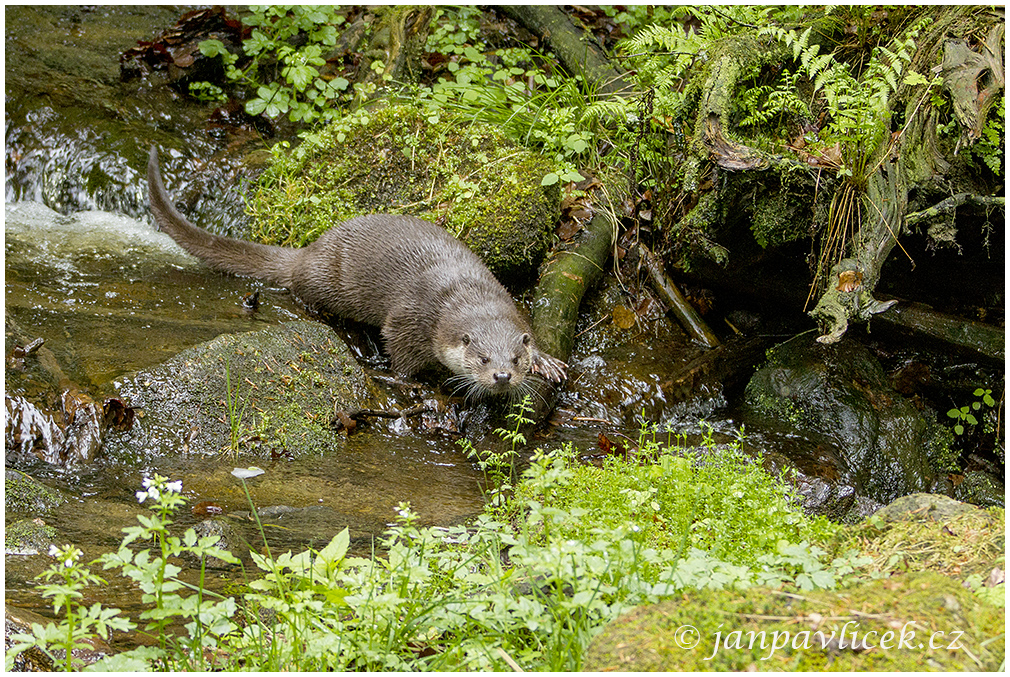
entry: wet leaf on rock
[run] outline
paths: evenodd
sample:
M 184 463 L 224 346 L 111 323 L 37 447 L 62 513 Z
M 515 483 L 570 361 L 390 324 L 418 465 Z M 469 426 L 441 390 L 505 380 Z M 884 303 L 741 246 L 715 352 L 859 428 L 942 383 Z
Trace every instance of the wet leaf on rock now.
M 134 408 L 127 405 L 121 400 L 117 398 L 109 398 L 104 401 L 103 407 L 104 421 L 106 426 L 118 431 L 126 431 L 131 429 L 136 415 Z
M 224 508 L 217 504 L 211 501 L 201 501 L 194 505 L 191 510 L 193 515 L 198 516 L 212 516 L 223 515 L 225 512 Z

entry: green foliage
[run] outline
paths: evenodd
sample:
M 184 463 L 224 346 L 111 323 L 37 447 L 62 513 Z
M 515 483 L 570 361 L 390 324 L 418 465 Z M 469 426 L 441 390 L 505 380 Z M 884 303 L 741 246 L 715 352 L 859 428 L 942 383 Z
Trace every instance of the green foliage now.
M 367 559 L 348 556 L 348 531 L 339 532 L 324 549 L 293 554 L 250 553 L 262 576 L 248 582 L 242 600 L 214 597 L 200 585 L 184 585 L 174 559 L 182 555 L 237 561 L 188 529 L 181 539 L 170 534 L 171 516 L 184 502 L 179 485 L 156 475 L 137 496 L 155 501 L 155 514 L 138 516 L 140 526 L 128 528 L 120 550 L 100 558 L 106 568 L 118 568 L 140 586 L 147 609 L 140 614 L 158 645 L 134 648 L 98 662 L 95 669 L 166 670 L 492 670 L 529 669 L 576 670 L 589 640 L 604 624 L 632 606 L 670 597 L 685 589 L 775 584 L 803 590 L 831 586 L 854 567 L 850 558 L 825 563 L 823 552 L 799 539 L 828 529 L 790 506 L 785 487 L 739 457 L 738 450 L 710 448 L 703 457 L 662 445 L 644 428 L 641 463 L 618 462 L 603 470 L 579 467 L 571 447 L 538 455 L 511 499 L 489 508 L 469 526 L 421 527 L 408 505 L 400 505 L 395 524 L 386 531 L 379 552 Z M 114 609 L 88 615 L 78 611 L 65 623 L 80 637 L 92 617 L 102 630 L 132 628 Z M 64 638 L 42 633 L 21 638 L 6 660 L 29 646 L 56 647 Z M 516 445 L 528 402 L 510 414 L 516 426 L 501 433 Z M 152 542 L 155 547 L 132 553 L 130 544 Z M 80 577 L 75 590 L 96 580 Z M 595 495 L 580 504 L 575 493 Z
M 717 46 L 719 41 L 742 34 L 752 34 L 756 26 L 766 25 L 775 9 L 770 6 L 746 5 L 716 6 L 679 6 L 667 8 L 668 14 L 656 16 L 658 20 L 643 26 L 629 38 L 620 42 L 616 50 L 627 59 L 629 67 L 636 72 L 636 78 L 641 86 L 654 89 L 656 112 L 679 120 L 687 115 L 690 101 L 697 93 L 696 88 L 684 86 L 706 61 L 708 56 Z
M 1005 608 L 1006 604 L 1006 593 L 1005 584 L 988 586 L 985 584 L 986 576 L 980 573 L 969 574 L 965 580 L 963 585 L 970 590 L 981 600 L 985 603 L 995 607 Z
M 797 95 L 797 83 L 801 75 L 784 70 L 777 86 L 763 85 L 745 90 L 740 98 L 739 106 L 747 113 L 738 124 L 742 127 L 767 125 L 774 118 L 790 115 L 801 116 L 809 116 L 810 112 L 806 102 Z
M 741 453 L 738 442 L 725 446 L 716 445 L 709 429 L 699 450 L 670 448 L 643 436 L 638 454 L 647 463 L 610 457 L 603 468 L 579 464 L 569 449 L 550 452 L 531 468 L 518 493 L 516 506 L 536 505 L 527 518 L 534 537 L 544 543 L 554 539 L 591 539 L 610 529 L 624 529 L 643 546 L 679 552 L 691 548 L 736 566 L 754 562 L 758 557 L 776 554 L 781 541 L 799 543 L 832 528 L 826 520 L 806 520 L 796 511 L 791 491 L 761 470 L 760 462 Z M 552 516 L 563 513 L 572 516 L 571 521 L 559 521 Z
M 230 376 L 230 362 L 225 362 L 226 410 L 229 425 L 230 439 L 229 451 L 234 454 L 238 452 L 241 439 L 242 421 L 246 410 L 249 404 L 248 400 L 242 401 L 238 393 L 238 383 L 233 391 Z
M 926 80 L 919 74 L 907 71 L 915 51 L 915 39 L 931 22 L 931 18 L 923 17 L 887 46 L 880 45 L 874 48 L 867 64 L 861 73 L 854 73 L 852 66 L 838 59 L 834 52 L 821 53 L 821 44 L 812 41 L 813 26 L 799 34 L 776 25 L 763 26 L 758 33 L 772 37 L 790 50 L 800 73 L 812 83 L 813 95 L 820 96 L 828 116 L 819 138 L 825 146 L 840 145 L 844 165 L 839 172 L 845 176 L 865 177 L 869 160 L 877 151 L 885 136 L 890 133 L 890 97 L 904 81 L 914 84 Z M 778 87 L 769 92 L 765 107 L 774 110 L 777 102 L 770 97 L 774 90 L 779 99 L 789 100 L 796 81 L 786 73 Z
M 954 427 L 955 433 L 959 435 L 963 434 L 965 431 L 964 423 L 975 427 L 979 422 L 972 412 L 977 412 L 982 408 L 983 404 L 990 408 L 995 407 L 996 403 L 992 396 L 992 389 L 977 388 L 972 394 L 979 399 L 959 408 L 952 408 L 947 412 L 947 416 L 957 421 Z
M 489 505 L 497 507 L 504 506 L 507 498 L 513 488 L 511 484 L 514 468 L 514 461 L 517 455 L 516 446 L 526 444 L 526 438 L 520 430 L 523 425 L 531 425 L 534 421 L 527 416 L 533 412 L 530 395 L 526 395 L 522 400 L 514 403 L 506 418 L 514 422 L 516 426 L 512 429 L 497 428 L 495 432 L 503 441 L 510 443 L 510 448 L 503 451 L 478 451 L 467 438 L 463 438 L 458 442 L 469 459 L 473 460 L 484 475 L 485 485 L 490 487 L 487 497 Z
M 181 481 L 171 482 L 156 473 L 153 478 L 144 480 L 145 491 L 138 492 L 137 498 L 142 504 L 149 498 L 154 501 L 155 515 L 138 515 L 139 526 L 124 528 L 125 536 L 117 552 L 104 554 L 99 560 L 105 569 L 117 568 L 127 577 L 135 581 L 142 591 L 141 602 L 151 606 L 140 614 L 140 619 L 149 621 L 144 629 L 158 639 L 158 646 L 146 648 L 144 659 L 163 669 L 182 670 L 204 669 L 204 651 L 217 649 L 216 636 L 238 628 L 233 618 L 238 606 L 233 598 L 225 598 L 213 603 L 207 601 L 203 583 L 206 558 L 211 557 L 235 564 L 239 561 L 228 552 L 217 547 L 218 536 L 205 536 L 200 539 L 191 527 L 180 537 L 171 535 L 169 528 L 173 523 L 172 516 L 187 502 L 181 493 Z M 183 570 L 174 562 L 183 554 L 195 557 L 201 562 L 200 581 L 196 587 L 177 578 Z M 180 622 L 185 624 L 188 636 L 178 638 L 168 627 Z M 153 547 L 133 552 L 128 546 L 134 542 L 152 542 Z M 178 592 L 187 589 L 196 593 L 185 597 Z
M 9 636 L 10 645 L 5 656 L 5 670 L 11 671 L 15 657 L 30 648 L 38 647 L 51 659 L 57 668 L 68 672 L 74 670 L 73 649 L 91 649 L 92 645 L 87 640 L 105 638 L 113 630 L 128 631 L 136 627 L 129 620 L 119 617 L 120 609 L 104 608 L 97 602 L 89 608 L 79 603 L 85 589 L 92 585 L 105 585 L 105 581 L 80 563 L 82 552 L 74 546 L 67 545 L 62 548 L 52 545 L 48 554 L 57 561 L 40 576 L 45 580 L 57 582 L 40 584 L 37 588 L 43 597 L 52 598 L 55 613 L 63 612 L 64 616 L 58 623 L 50 622 L 43 626 L 38 623 L 31 623 L 31 634 L 14 633 Z M 53 649 L 62 652 L 61 658 L 54 655 Z
M 446 8 L 436 11 L 427 45 L 428 49 L 446 56 L 448 74 L 439 76 L 436 81 L 417 88 L 407 87 L 398 96 L 421 105 L 429 122 L 435 125 L 448 115 L 456 119 L 492 124 L 513 141 L 537 149 L 560 164 L 561 170 L 544 175 L 543 185 L 582 180 L 577 167 L 599 163 L 599 148 L 616 147 L 621 158 L 630 157 L 633 137 L 627 132 L 638 123 L 636 101 L 620 97 L 601 97 L 580 75 L 570 76 L 555 67 L 552 53 L 545 54 L 528 47 L 512 47 L 489 50 L 484 43 L 477 41 L 478 13 L 472 8 Z M 612 166 L 616 158 L 610 157 L 608 161 Z
M 337 29 L 345 20 L 336 6 L 320 5 L 250 6 L 251 13 L 242 18 L 243 24 L 253 27 L 249 38 L 243 41 L 243 55 L 230 54 L 221 41 L 213 39 L 201 42 L 200 49 L 204 56 L 222 59 L 228 80 L 255 93 L 245 104 L 245 111 L 251 115 L 266 114 L 269 118 L 287 114 L 291 121 L 310 121 L 333 118 L 332 103 L 344 95 L 350 83 L 342 77 L 327 79 L 320 77 L 320 67 L 325 66 L 324 51 L 336 43 Z M 190 92 L 201 99 L 222 100 L 223 94 L 220 89 L 208 83 L 193 83 Z
M 986 124 L 983 128 L 981 138 L 969 147 L 969 151 L 975 156 L 982 160 L 997 177 L 1004 177 L 1005 121 L 1005 98 L 998 98 L 996 104 L 990 109 Z

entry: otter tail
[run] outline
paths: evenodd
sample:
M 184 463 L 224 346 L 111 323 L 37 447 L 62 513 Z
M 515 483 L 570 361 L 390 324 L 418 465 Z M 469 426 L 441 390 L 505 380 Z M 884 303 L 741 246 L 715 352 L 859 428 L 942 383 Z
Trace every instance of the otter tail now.
M 261 278 L 289 288 L 291 280 L 291 270 L 298 250 L 249 242 L 212 234 L 192 224 L 175 209 L 164 186 L 159 168 L 157 147 L 151 146 L 148 168 L 149 199 L 152 213 L 159 228 L 170 235 L 180 246 L 212 268 L 224 272 Z

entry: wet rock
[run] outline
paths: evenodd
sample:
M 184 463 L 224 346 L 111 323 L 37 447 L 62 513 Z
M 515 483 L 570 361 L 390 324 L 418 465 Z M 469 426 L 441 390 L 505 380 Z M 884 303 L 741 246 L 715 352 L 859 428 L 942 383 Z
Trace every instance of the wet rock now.
M 316 548 L 322 547 L 346 527 L 351 533 L 351 549 L 360 548 L 357 552 L 367 552 L 373 541 L 364 521 L 357 516 L 343 514 L 327 506 L 308 506 L 299 508 L 282 505 L 258 507 L 256 517 L 246 513 L 248 520 L 257 520 L 263 527 L 266 540 L 274 548 L 295 544 L 304 549 L 304 544 Z M 238 518 L 242 513 L 234 513 Z
M 955 485 L 953 495 L 957 499 L 985 507 L 1005 507 L 1005 488 L 1003 484 L 998 478 L 987 472 L 978 470 L 965 471 L 962 481 Z
M 5 606 L 5 653 L 15 644 L 12 635 L 21 633 L 30 634 L 32 622 L 40 622 L 44 625 L 46 620 L 26 610 Z M 21 653 L 12 660 L 11 672 L 53 672 L 54 668 L 52 659 L 35 646 Z
M 935 473 L 931 460 L 945 455 L 938 424 L 891 387 L 881 366 L 863 346 L 851 339 L 828 347 L 800 337 L 769 350 L 767 363 L 755 373 L 747 387 L 747 404 L 755 410 L 788 423 L 804 435 L 832 449 L 843 460 L 846 479 L 854 485 L 858 494 L 879 502 L 887 502 L 898 496 L 929 489 Z
M 345 438 L 334 434 L 329 428 L 335 404 L 341 408 L 370 407 L 371 383 L 332 329 L 318 322 L 298 321 L 255 332 L 227 334 L 184 351 L 162 365 L 139 372 L 116 383 L 121 396 L 131 407 L 144 410 L 131 431 L 109 440 L 109 453 L 127 453 L 140 448 L 158 454 L 240 452 L 305 454 L 322 453 L 344 443 Z
M 33 457 L 55 465 L 65 466 L 91 462 L 96 458 L 100 449 L 105 426 L 104 414 L 101 405 L 88 396 L 73 389 L 62 392 L 58 411 L 47 411 L 21 396 L 5 394 L 5 449 L 7 462 L 13 465 L 29 463 Z
M 744 449 L 754 448 L 753 453 L 762 453 L 764 458 L 764 468 L 772 474 L 780 476 L 794 488 L 801 498 L 804 511 L 808 514 L 824 515 L 836 521 L 846 521 L 857 502 L 856 489 L 847 477 L 844 462 L 831 448 L 808 441 L 795 434 L 785 434 L 782 430 L 771 431 L 781 425 L 774 421 L 770 427 L 752 434 L 750 427 L 744 442 Z
M 4 489 L 5 511 L 8 514 L 14 513 L 35 516 L 45 514 L 69 500 L 66 495 L 39 482 L 23 472 L 8 467 L 5 471 Z
M 5 648 L 9 649 L 13 643 L 11 636 L 18 633 L 31 634 L 31 627 L 34 623 L 44 626 L 54 622 L 29 610 L 5 605 Z M 78 641 L 84 645 L 72 650 L 71 659 L 76 670 L 79 670 L 113 654 L 111 647 L 101 638 L 83 638 Z M 14 660 L 13 672 L 33 672 L 37 671 L 50 672 L 55 669 L 52 659 L 36 647 L 23 653 Z M 53 657 L 60 666 L 65 665 L 65 652 L 61 650 L 53 650 Z
M 35 518 L 28 520 L 21 520 L 5 526 L 5 554 L 10 555 L 30 556 L 47 553 L 57 535 L 57 530 L 48 525 L 40 518 Z
M 198 538 L 215 537 L 214 547 L 227 551 L 236 557 L 243 560 L 248 559 L 248 547 L 244 544 L 249 541 L 226 519 L 206 519 L 196 524 L 193 528 Z M 226 561 L 220 558 L 210 556 L 205 559 L 204 565 L 209 569 L 227 570 L 239 568 L 239 564 Z M 183 558 L 197 566 L 201 564 L 198 558 L 190 553 L 184 553 Z
M 610 623 L 590 642 L 582 665 L 585 671 L 750 671 L 754 670 L 801 671 L 838 671 L 997 670 L 1004 658 L 1003 642 L 987 641 L 1005 632 L 1005 610 L 983 603 L 957 582 L 941 574 L 928 571 L 862 583 L 840 591 L 813 591 L 797 596 L 770 589 L 684 591 L 677 599 L 637 608 Z

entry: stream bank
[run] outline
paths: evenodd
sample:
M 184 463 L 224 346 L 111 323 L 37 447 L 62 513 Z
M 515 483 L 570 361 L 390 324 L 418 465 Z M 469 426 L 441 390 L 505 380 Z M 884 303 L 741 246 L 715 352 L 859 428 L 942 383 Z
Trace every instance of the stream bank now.
M 440 410 L 428 423 L 378 422 L 350 437 L 325 429 L 323 409 L 335 386 L 307 370 L 305 386 L 321 399 L 303 407 L 315 429 L 283 428 L 290 444 L 260 443 L 246 429 L 241 453 L 230 453 L 229 400 L 224 368 L 190 375 L 190 385 L 218 384 L 215 392 L 182 389 L 173 368 L 213 345 L 241 351 L 248 334 L 271 334 L 298 322 L 316 345 L 334 346 L 341 357 L 326 369 L 350 370 L 376 406 L 444 398 L 437 375 L 410 389 L 391 384 L 373 332 L 313 324 L 285 292 L 259 282 L 209 273 L 149 225 L 142 170 L 152 140 L 169 149 L 163 170 L 176 198 L 190 219 L 220 233 L 245 229 L 241 193 L 269 141 L 243 128 L 224 129 L 210 122 L 211 107 L 180 98 L 165 87 L 119 82 L 114 55 L 175 21 L 173 12 L 139 8 L 8 8 L 8 173 L 5 236 L 7 355 L 41 337 L 66 379 L 97 402 L 117 397 L 145 413 L 129 432 L 105 431 L 103 452 L 93 463 L 46 464 L 34 457 L 35 441 L 46 436 L 30 428 L 8 447 L 8 463 L 67 499 L 58 505 L 7 506 L 8 522 L 40 519 L 57 533 L 32 536 L 77 543 L 90 558 L 118 543 L 119 529 L 134 523 L 141 482 L 155 472 L 181 481 L 188 496 L 205 509 L 179 522 L 182 527 L 198 524 L 219 511 L 246 530 L 248 505 L 243 485 L 231 473 L 235 466 L 257 465 L 267 472 L 246 482 L 257 509 L 272 509 L 271 545 L 296 549 L 324 542 L 349 525 L 356 552 L 367 553 L 401 501 L 409 501 L 425 524 L 461 524 L 483 506 L 483 476 L 455 444 L 461 427 L 487 427 L 487 408 Z M 901 409 L 897 423 L 871 423 L 879 427 L 924 429 L 965 399 L 947 403 L 949 387 L 965 397 L 979 381 L 999 388 L 1002 370 L 966 354 L 953 367 L 945 353 L 850 330 L 866 369 L 849 379 L 862 399 L 853 408 L 811 411 L 804 422 L 747 406 L 745 389 L 760 366 L 781 378 L 783 367 L 765 352 L 810 327 L 778 312 L 772 280 L 781 275 L 770 255 L 745 272 L 755 297 L 699 283 L 701 293 L 716 288 L 712 325 L 727 339 L 717 358 L 689 341 L 661 309 L 633 304 L 637 315 L 630 327 L 611 321 L 631 296 L 612 278 L 593 294 L 579 318 L 570 379 L 561 396 L 556 423 L 533 446 L 574 442 L 580 449 L 597 450 L 603 438 L 636 438 L 644 422 L 700 440 L 710 432 L 726 442 L 740 438 L 772 469 L 792 477 L 807 510 L 840 519 L 856 520 L 903 492 L 928 488 L 989 505 L 1002 501 L 1002 460 L 979 459 L 961 476 L 935 463 L 936 454 L 913 457 L 904 467 L 864 457 L 865 448 L 849 444 L 865 430 L 860 411 Z M 7 370 L 6 395 L 34 402 L 24 419 L 59 418 L 60 378 L 26 358 L 23 371 Z M 43 555 L 8 556 L 8 602 L 40 606 L 29 581 L 47 563 Z M 266 387 L 251 376 L 234 381 L 254 427 L 263 424 L 250 393 Z M 104 600 L 130 610 L 128 589 L 114 585 Z M 782 398 L 800 401 L 802 391 L 784 377 L 776 381 Z M 186 410 L 161 407 L 154 395 L 174 394 Z M 242 298 L 260 292 L 257 312 L 243 310 Z M 824 429 L 839 421 L 852 436 L 827 436 Z M 48 44 L 70 52 L 57 61 L 43 50 Z M 867 446 L 886 453 L 890 442 L 876 436 Z M 300 350 L 277 361 L 305 365 Z M 743 334 L 735 339 L 722 319 L 731 319 Z M 820 368 L 816 357 L 806 366 L 806 376 Z M 44 540 L 30 548 L 43 553 Z

